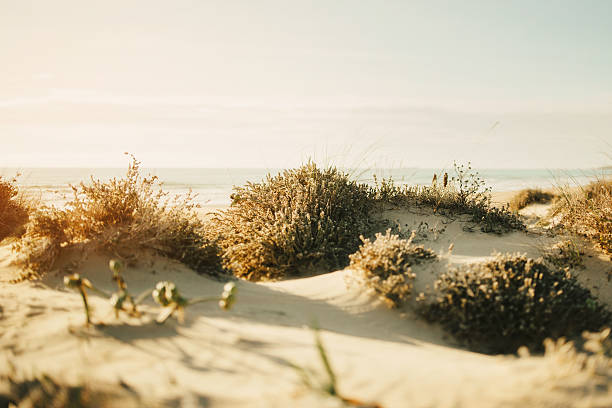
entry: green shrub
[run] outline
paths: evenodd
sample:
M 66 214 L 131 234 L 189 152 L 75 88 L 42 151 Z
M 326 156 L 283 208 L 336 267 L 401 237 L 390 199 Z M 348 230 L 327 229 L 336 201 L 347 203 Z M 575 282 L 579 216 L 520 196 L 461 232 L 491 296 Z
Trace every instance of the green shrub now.
M 510 202 L 510 210 L 517 212 L 531 204 L 538 203 L 542 204 L 549 203 L 555 196 L 554 194 L 544 191 L 540 189 L 523 189 L 514 195 Z
M 20 254 L 27 273 L 37 275 L 52 269 L 59 255 L 77 247 L 86 253 L 101 250 L 132 262 L 140 255 L 137 250 L 149 250 L 166 257 L 177 260 L 200 272 L 213 272 L 218 265 L 217 249 L 205 236 L 204 226 L 195 212 L 196 206 L 191 195 L 171 197 L 161 189 L 161 185 L 156 177 L 141 177 L 139 170 L 139 162 L 133 159 L 124 178 L 114 178 L 106 183 L 92 178 L 90 186 L 83 183 L 73 187 L 73 199 L 67 203 L 65 208 L 45 207 L 34 212 L 25 234 L 15 247 Z
M 610 313 L 566 271 L 548 268 L 543 262 L 518 255 L 498 255 L 492 260 L 482 263 L 453 269 L 443 275 L 436 281 L 437 297 L 434 302 L 422 304 L 421 311 L 430 321 L 438 322 L 459 340 L 478 350 L 494 353 L 513 353 L 522 345 L 539 351 L 546 337 L 576 336 L 585 330 L 597 330 L 610 322 Z
M 554 214 L 560 216 L 560 223 L 569 230 L 584 236 L 594 241 L 608 254 L 612 254 L 612 181 L 606 181 L 602 180 L 590 184 L 576 192 L 569 191 L 568 189 L 562 189 L 559 200 L 555 203 Z
M 342 267 L 348 265 L 348 255 L 358 248 L 360 234 L 367 234 L 372 227 L 371 214 L 375 206 L 370 187 L 351 180 L 348 175 L 333 168 L 320 169 L 312 162 L 295 169 L 286 170 L 274 177 L 269 175 L 262 183 L 249 183 L 243 187 L 235 187 L 231 207 L 219 215 L 214 221 L 217 227 L 224 267 L 237 276 L 251 280 L 278 279 L 292 275 L 297 276 L 305 270 Z
M 431 250 L 412 244 L 412 239 L 405 240 L 387 230 L 385 235 L 377 233 L 374 241 L 362 238 L 363 243 L 357 252 L 349 256 L 351 269 L 358 274 L 358 278 L 368 287 L 374 290 L 389 307 L 398 307 L 407 299 L 411 292 L 415 275 L 411 270 L 412 266 L 437 257 Z
M 16 179 L 8 180 L 0 177 L 0 241 L 12 235 L 19 235 L 19 230 L 27 223 L 31 207 L 25 198 L 20 194 L 16 184 Z

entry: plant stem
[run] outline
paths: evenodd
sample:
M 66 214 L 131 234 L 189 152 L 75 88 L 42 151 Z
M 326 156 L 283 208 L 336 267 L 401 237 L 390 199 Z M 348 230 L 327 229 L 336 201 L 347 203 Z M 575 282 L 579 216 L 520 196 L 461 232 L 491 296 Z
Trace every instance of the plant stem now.
M 194 304 L 207 302 L 218 301 L 222 299 L 219 297 L 203 297 L 199 298 L 191 299 L 187 301 L 187 305 L 192 305 Z
M 80 294 L 81 294 L 84 305 L 86 316 L 86 323 L 87 325 L 91 324 L 90 315 L 90 311 L 88 303 L 87 296 L 85 289 L 81 286 L 79 289 Z

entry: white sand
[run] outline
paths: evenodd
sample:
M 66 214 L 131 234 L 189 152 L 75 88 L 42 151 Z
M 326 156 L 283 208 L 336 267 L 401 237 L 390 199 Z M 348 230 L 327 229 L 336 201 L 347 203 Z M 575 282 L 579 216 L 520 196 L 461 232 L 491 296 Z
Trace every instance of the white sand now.
M 238 282 L 239 294 L 234 310 L 225 312 L 212 303 L 189 307 L 184 325 L 171 318 L 163 327 L 153 322 L 155 307 L 150 301 L 144 309 L 151 314 L 142 320 L 115 317 L 108 302 L 92 294 L 94 320 L 106 326 L 84 329 L 84 315 L 80 296 L 63 288 L 60 274 L 50 274 L 41 282 L 7 283 L 19 271 L 9 263 L 10 253 L 6 245 L 0 254 L 0 372 L 9 368 L 3 361 L 10 360 L 21 374 L 47 373 L 69 383 L 116 384 L 123 381 L 142 398 L 141 405 L 196 406 L 315 407 L 338 406 L 338 401 L 316 394 L 302 386 L 292 363 L 323 373 L 309 325 L 316 321 L 338 378 L 340 391 L 346 396 L 386 407 L 612 406 L 612 395 L 606 390 L 587 390 L 585 379 L 578 375 L 554 379 L 558 366 L 541 357 L 487 356 L 462 349 L 440 329 L 417 318 L 410 305 L 401 310 L 388 310 L 360 287 L 345 283 L 353 272 L 345 270 L 308 278 L 268 283 Z M 414 294 L 426 289 L 446 265 L 481 261 L 495 252 L 522 252 L 537 258 L 541 249 L 561 239 L 531 232 L 517 232 L 500 236 L 467 231 L 469 223 L 426 214 L 393 210 L 384 215 L 411 230 L 426 221 L 430 232 L 417 238 L 442 256 L 441 262 L 418 270 Z M 127 270 L 125 276 L 131 291 L 137 293 L 161 280 L 173 280 L 187 297 L 218 295 L 224 284 L 199 275 L 174 262 L 157 259 Z M 607 278 L 610 260 L 590 249 L 586 270 L 577 272 L 582 282 L 595 291 L 606 304 L 612 305 L 612 287 Z M 106 255 L 90 258 L 79 271 L 102 289 L 113 290 Z M 455 249 L 449 254 L 447 250 L 451 242 Z M 565 386 L 570 380 L 575 387 Z

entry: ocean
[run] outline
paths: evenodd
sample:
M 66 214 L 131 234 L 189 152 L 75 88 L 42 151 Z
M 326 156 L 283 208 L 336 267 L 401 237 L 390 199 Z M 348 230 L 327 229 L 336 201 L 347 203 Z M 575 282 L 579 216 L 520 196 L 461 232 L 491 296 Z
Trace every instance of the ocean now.
M 230 196 L 233 186 L 240 186 L 248 182 L 259 182 L 269 174 L 276 175 L 281 169 L 205 168 L 143 168 L 140 174 L 157 176 L 162 183 L 164 190 L 172 194 L 183 194 L 191 190 L 197 194 L 196 201 L 203 206 L 225 206 L 230 204 Z M 103 180 L 125 175 L 126 169 L 109 168 L 0 168 L 0 176 L 11 178 L 19 173 L 18 184 L 27 191 L 49 204 L 62 205 L 70 198 L 71 189 L 69 185 L 77 185 L 81 182 L 88 183 L 92 177 Z M 612 169 L 478 169 L 478 173 L 494 191 L 509 191 L 532 187 L 547 188 L 565 184 L 574 185 L 585 184 L 599 177 L 612 175 Z M 356 180 L 372 184 L 375 175 L 379 178 L 391 177 L 399 184 L 425 185 L 431 183 L 433 173 L 444 174 L 445 169 L 407 168 L 394 168 L 392 169 L 361 169 L 345 170 Z M 449 176 L 453 176 L 453 171 L 447 169 Z

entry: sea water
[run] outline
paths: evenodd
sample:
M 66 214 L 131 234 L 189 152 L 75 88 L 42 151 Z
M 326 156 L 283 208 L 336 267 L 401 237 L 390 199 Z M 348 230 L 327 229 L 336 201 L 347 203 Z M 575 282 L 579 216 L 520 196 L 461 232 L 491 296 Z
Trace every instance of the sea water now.
M 281 169 L 208 168 L 143 168 L 140 174 L 157 176 L 165 190 L 171 194 L 184 194 L 191 191 L 196 194 L 196 200 L 199 204 L 212 207 L 229 205 L 233 186 L 243 186 L 248 182 L 261 182 L 268 174 L 277 175 Z M 0 176 L 11 178 L 19 173 L 18 184 L 27 191 L 49 204 L 62 205 L 69 199 L 72 191 L 71 186 L 81 183 L 90 183 L 92 178 L 104 180 L 125 175 L 126 169 L 108 168 L 0 168 Z M 563 185 L 581 185 L 602 177 L 612 175 L 612 169 L 477 169 L 478 174 L 493 191 L 510 191 L 536 187 L 547 188 Z M 403 168 L 391 169 L 345 169 L 355 180 L 373 185 L 375 174 L 379 179 L 391 177 L 397 184 L 424 185 L 430 184 L 435 173 L 440 181 L 445 170 L 453 177 L 454 169 Z

